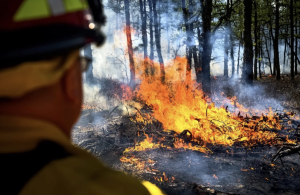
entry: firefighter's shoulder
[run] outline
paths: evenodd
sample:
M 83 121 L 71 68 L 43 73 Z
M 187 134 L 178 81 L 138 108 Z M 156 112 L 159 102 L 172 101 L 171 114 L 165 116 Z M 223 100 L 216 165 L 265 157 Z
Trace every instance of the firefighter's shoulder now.
M 53 161 L 46 166 L 31 179 L 25 186 L 19 195 L 39 194 L 48 195 L 52 194 L 61 195 L 73 194 L 100 195 L 160 195 L 164 195 L 159 188 L 149 182 L 141 182 L 136 179 L 121 172 L 113 170 L 105 166 L 97 159 L 84 151 L 79 151 L 79 153 L 63 159 Z

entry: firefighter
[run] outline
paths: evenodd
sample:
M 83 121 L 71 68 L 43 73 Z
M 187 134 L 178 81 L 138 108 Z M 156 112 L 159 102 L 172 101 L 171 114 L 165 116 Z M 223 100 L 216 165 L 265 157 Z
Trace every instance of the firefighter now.
M 101 32 L 101 27 L 105 22 L 101 0 L 0 0 L 0 151 L 0 194 L 17 195 L 32 195 L 37 194 L 48 195 L 66 195 L 70 194 L 87 195 L 146 195 L 153 194 L 158 195 L 163 194 L 159 188 L 149 182 L 141 182 L 120 172 L 107 168 L 97 159 L 87 152 L 80 149 L 71 144 L 70 137 L 72 127 L 80 115 L 82 100 L 82 71 L 86 70 L 88 62 L 79 56 L 79 50 L 87 44 L 92 43 L 99 45 L 103 44 L 105 38 Z

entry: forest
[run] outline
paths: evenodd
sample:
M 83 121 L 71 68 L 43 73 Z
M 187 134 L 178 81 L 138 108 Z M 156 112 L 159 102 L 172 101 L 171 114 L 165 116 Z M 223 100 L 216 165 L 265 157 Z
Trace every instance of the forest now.
M 295 0 L 103 0 L 107 21 L 106 26 L 102 29 L 106 36 L 106 43 L 101 47 L 92 46 L 84 49 L 84 55 L 90 54 L 93 59 L 92 68 L 85 73 L 84 91 L 85 95 L 81 118 L 73 129 L 73 143 L 89 151 L 109 166 L 145 181 L 151 181 L 169 195 L 230 194 L 299 194 L 300 170 L 299 158 L 300 150 L 300 78 L 299 74 L 300 36 L 300 2 Z
M 192 78 L 202 85 L 203 92 L 210 94 L 211 88 L 211 78 L 212 72 L 211 67 L 213 63 L 218 63 L 218 69 L 222 70 L 222 75 L 227 78 L 239 76 L 244 83 L 252 85 L 254 80 L 258 80 L 265 75 L 272 75 L 279 81 L 283 74 L 288 74 L 292 81 L 298 73 L 300 40 L 300 2 L 293 0 L 201 0 L 197 1 L 191 0 L 110 0 L 104 4 L 108 15 L 108 44 L 113 42 L 112 37 L 116 30 L 125 29 L 127 42 L 126 48 L 121 48 L 126 50 L 127 57 L 125 63 L 130 66 L 126 73 L 130 83 L 134 85 L 136 78 L 134 55 L 142 54 L 144 59 L 159 61 L 160 70 L 159 75 L 163 80 L 165 76 L 165 60 L 176 59 L 176 56 L 183 56 L 187 59 L 186 68 L 187 75 L 186 79 Z M 149 74 L 154 73 L 151 69 L 151 63 L 148 63 Z

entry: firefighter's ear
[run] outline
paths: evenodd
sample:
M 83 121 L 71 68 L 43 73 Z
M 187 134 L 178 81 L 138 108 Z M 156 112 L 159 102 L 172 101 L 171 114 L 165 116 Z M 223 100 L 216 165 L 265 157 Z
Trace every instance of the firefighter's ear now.
M 66 97 L 68 100 L 76 104 L 81 104 L 82 98 L 82 82 L 80 66 L 78 61 L 65 73 L 63 81 L 64 83 L 64 89 Z

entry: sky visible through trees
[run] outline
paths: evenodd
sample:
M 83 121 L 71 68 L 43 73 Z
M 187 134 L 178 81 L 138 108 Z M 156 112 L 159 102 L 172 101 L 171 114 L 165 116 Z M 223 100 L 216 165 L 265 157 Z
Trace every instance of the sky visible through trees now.
M 299 60 L 300 18 L 300 3 L 296 0 L 123 0 L 109 0 L 104 2 L 108 22 L 105 28 L 107 42 L 103 48 L 94 48 L 93 52 L 96 59 L 93 68 L 93 76 L 98 77 L 111 77 L 133 85 L 136 79 L 132 56 L 138 56 L 148 60 L 149 70 L 148 74 L 154 74 L 152 59 L 160 64 L 160 75 L 164 81 L 166 63 L 177 58 L 175 56 L 186 57 L 187 61 L 186 68 L 190 74 L 186 74 L 186 79 L 193 79 L 202 84 L 203 92 L 210 93 L 210 80 L 212 76 L 221 76 L 239 78 L 249 84 L 265 75 L 274 75 L 278 81 L 283 74 L 289 74 L 292 80 L 298 73 Z

